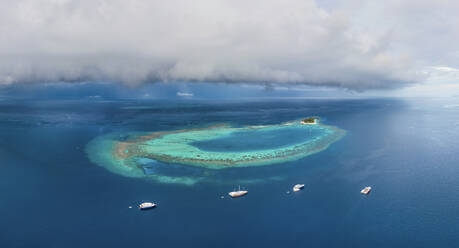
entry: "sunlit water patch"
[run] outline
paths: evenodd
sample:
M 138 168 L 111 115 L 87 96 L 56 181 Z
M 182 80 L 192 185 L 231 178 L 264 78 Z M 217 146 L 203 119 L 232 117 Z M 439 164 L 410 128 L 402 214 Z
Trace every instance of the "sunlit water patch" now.
M 237 127 L 222 124 L 201 128 L 159 132 L 125 133 L 114 133 L 98 137 L 89 143 L 86 149 L 90 159 L 95 163 L 102 166 L 115 173 L 131 177 L 148 177 L 161 182 L 172 183 L 193 184 L 199 181 L 204 181 L 215 175 L 215 171 L 221 169 L 239 167 L 260 166 L 296 160 L 324 150 L 330 145 L 344 136 L 345 131 L 336 127 L 321 124 L 305 125 L 298 121 L 291 122 L 274 125 Z

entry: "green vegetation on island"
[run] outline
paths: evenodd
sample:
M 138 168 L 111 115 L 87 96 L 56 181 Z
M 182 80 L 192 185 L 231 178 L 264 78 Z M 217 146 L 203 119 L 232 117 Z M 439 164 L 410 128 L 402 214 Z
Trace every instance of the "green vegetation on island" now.
M 302 120 L 302 124 L 316 124 L 316 122 L 318 118 L 316 117 L 310 117 Z

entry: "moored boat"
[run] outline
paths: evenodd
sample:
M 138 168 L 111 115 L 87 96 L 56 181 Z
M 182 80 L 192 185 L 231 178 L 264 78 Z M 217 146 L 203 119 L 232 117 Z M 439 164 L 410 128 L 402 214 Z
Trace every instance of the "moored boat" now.
M 293 187 L 293 191 L 296 192 L 300 191 L 300 190 L 304 189 L 304 184 L 297 184 Z
M 156 204 L 155 203 L 147 202 L 143 202 L 145 203 L 141 203 L 139 206 L 140 211 L 141 210 L 145 210 L 150 209 L 156 207 Z
M 228 195 L 232 197 L 233 198 L 240 197 L 245 195 L 249 192 L 245 190 L 241 190 L 240 187 L 240 185 L 238 191 L 229 192 Z
M 370 192 L 372 188 L 369 186 L 365 187 L 365 188 L 361 190 L 361 194 L 365 194 L 365 195 L 370 193 Z

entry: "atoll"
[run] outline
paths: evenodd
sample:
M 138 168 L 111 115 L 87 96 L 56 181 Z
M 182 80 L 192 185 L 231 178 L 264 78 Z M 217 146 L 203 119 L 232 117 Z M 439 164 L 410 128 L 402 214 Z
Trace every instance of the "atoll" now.
M 236 127 L 223 124 L 199 128 L 144 133 L 115 133 L 98 137 L 89 143 L 86 149 L 90 159 L 94 162 L 116 173 L 132 177 L 139 177 L 150 176 L 162 181 L 172 182 L 177 181 L 188 181 L 192 182 L 197 178 L 184 175 L 171 177 L 162 175 L 152 172 L 146 173 L 145 161 L 158 161 L 164 164 L 178 164 L 209 169 L 220 169 L 236 167 L 258 166 L 284 162 L 299 159 L 323 150 L 343 136 L 346 132 L 339 128 L 319 123 L 315 125 L 302 125 L 303 121 L 294 121 L 275 125 Z

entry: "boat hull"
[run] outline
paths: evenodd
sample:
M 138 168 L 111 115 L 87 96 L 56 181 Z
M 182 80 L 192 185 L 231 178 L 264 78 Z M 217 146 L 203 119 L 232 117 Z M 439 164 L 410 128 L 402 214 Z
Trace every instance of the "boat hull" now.
M 363 189 L 362 189 L 360 193 L 363 194 L 367 195 L 368 194 L 370 193 L 372 188 L 371 187 L 367 187 Z
M 238 191 L 234 192 L 231 192 L 227 194 L 233 198 L 241 197 L 249 193 L 247 192 L 249 191 Z
M 297 184 L 299 185 L 295 185 L 293 188 L 293 191 L 296 192 L 297 192 L 304 189 L 304 184 Z
M 139 205 L 139 209 L 142 210 L 146 210 L 151 209 L 156 207 L 156 204 L 152 203 L 143 203 Z

